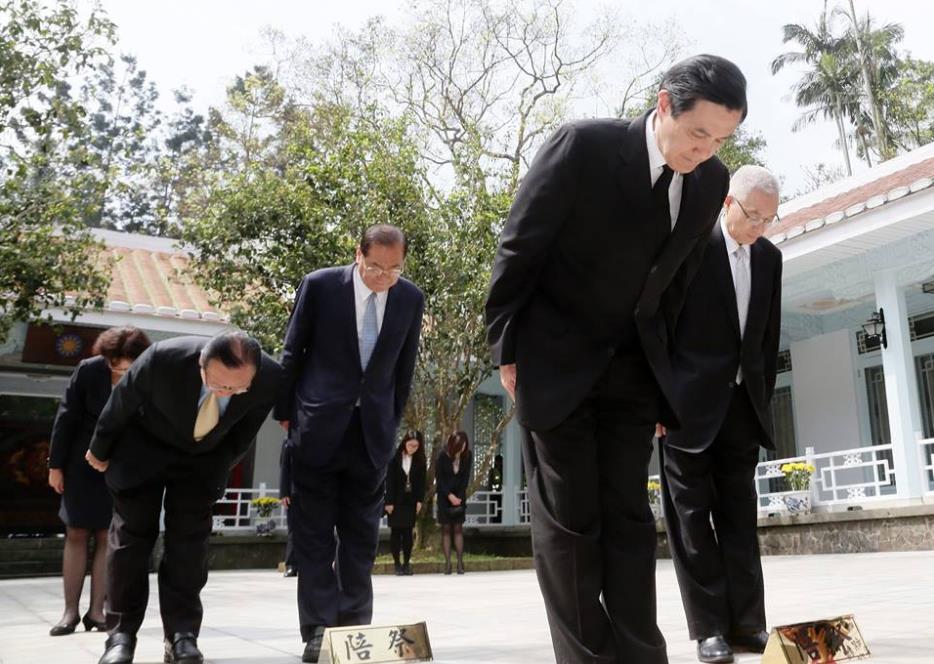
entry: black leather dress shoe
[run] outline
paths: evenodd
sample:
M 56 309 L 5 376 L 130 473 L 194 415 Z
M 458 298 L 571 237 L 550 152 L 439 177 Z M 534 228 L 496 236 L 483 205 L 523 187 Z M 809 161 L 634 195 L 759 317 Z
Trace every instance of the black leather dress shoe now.
M 697 657 L 700 662 L 717 664 L 734 662 L 733 652 L 730 646 L 724 638 L 720 635 L 716 635 L 705 639 L 698 640 L 697 651 Z
M 164 662 L 167 664 L 202 664 L 203 660 L 202 652 L 198 649 L 195 634 L 188 632 L 174 633 L 171 640 L 165 639 L 165 651 Z
M 297 570 L 293 567 L 287 567 L 283 573 L 283 577 L 289 578 L 292 577 L 296 577 L 297 575 Z
M 769 638 L 769 633 L 763 629 L 758 631 L 733 634 L 729 638 L 729 642 L 734 648 L 756 653 L 763 653 Z
M 320 652 L 322 645 L 325 628 L 320 626 L 315 627 L 310 639 L 306 643 L 302 658 L 302 663 L 317 663 L 319 658 Z
M 135 636 L 125 633 L 116 632 L 110 635 L 105 642 L 105 651 L 97 664 L 132 664 L 136 645 L 136 640 Z

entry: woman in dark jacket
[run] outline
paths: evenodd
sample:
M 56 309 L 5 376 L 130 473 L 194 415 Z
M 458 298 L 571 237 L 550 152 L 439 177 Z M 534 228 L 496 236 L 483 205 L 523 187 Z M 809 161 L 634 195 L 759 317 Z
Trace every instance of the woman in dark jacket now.
M 142 330 L 131 327 L 107 329 L 99 335 L 92 351 L 94 356 L 80 362 L 74 372 L 59 407 L 52 432 L 49 461 L 49 485 L 62 496 L 59 516 L 67 527 L 63 558 L 63 580 L 65 600 L 65 610 L 60 622 L 51 628 L 50 635 L 56 636 L 73 633 L 80 619 L 87 631 L 96 628 L 103 632 L 106 628 L 104 609 L 107 533 L 112 513 L 112 503 L 103 474 L 95 471 L 84 458 L 99 416 L 110 395 L 112 386 L 120 380 L 135 359 L 151 344 Z M 87 567 L 88 542 L 92 532 L 95 542 L 91 586 L 90 609 L 80 618 L 79 603 Z
M 423 436 L 421 432 L 413 430 L 405 433 L 388 469 L 386 483 L 385 510 L 388 515 L 388 523 L 391 530 L 390 540 L 396 575 L 413 575 L 410 561 L 413 544 L 413 530 L 424 499 L 427 467 Z M 403 556 L 400 563 L 400 551 Z
M 437 510 L 438 521 L 442 528 L 442 546 L 446 562 L 444 574 L 451 574 L 451 562 L 450 558 L 452 535 L 457 556 L 457 574 L 464 574 L 463 555 L 464 542 L 463 535 L 463 525 L 466 515 L 466 496 L 471 470 L 471 456 L 467 434 L 461 430 L 449 436 L 446 447 L 438 457 L 436 466 Z

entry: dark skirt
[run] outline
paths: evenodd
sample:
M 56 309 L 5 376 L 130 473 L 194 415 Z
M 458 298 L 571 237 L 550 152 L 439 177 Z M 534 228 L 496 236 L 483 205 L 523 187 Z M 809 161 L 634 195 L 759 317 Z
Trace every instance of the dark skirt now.
M 464 524 L 466 516 L 466 510 L 459 511 L 459 514 L 452 514 L 450 510 L 452 507 L 446 497 L 441 497 L 438 502 L 437 517 L 438 524 L 444 525 L 455 524 L 453 525 Z M 461 505 L 466 507 L 466 501 L 462 501 Z
M 110 524 L 113 508 L 111 495 L 106 485 L 104 474 L 93 469 L 82 458 L 81 463 L 70 462 L 64 473 L 64 490 L 58 515 L 67 527 L 94 530 L 107 529 Z
M 388 515 L 387 519 L 389 527 L 395 529 L 410 529 L 414 528 L 416 521 L 416 513 L 415 504 L 412 504 L 403 502 L 394 506 L 393 512 Z

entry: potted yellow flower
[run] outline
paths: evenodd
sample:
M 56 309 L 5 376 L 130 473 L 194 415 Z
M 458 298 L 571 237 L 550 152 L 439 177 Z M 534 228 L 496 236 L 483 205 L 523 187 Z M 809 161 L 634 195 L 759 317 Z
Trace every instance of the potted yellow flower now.
M 816 469 L 812 464 L 804 462 L 794 462 L 781 465 L 781 470 L 791 490 L 783 494 L 783 500 L 788 511 L 793 514 L 804 513 L 809 513 L 811 509 L 811 497 L 810 486 L 811 478 Z
M 661 516 L 661 484 L 656 480 L 649 480 L 647 484 L 648 498 L 653 515 L 655 519 L 659 519 Z
M 273 497 L 266 496 L 255 498 L 251 501 L 251 505 L 257 516 L 254 521 L 256 526 L 257 535 L 271 535 L 276 527 L 276 521 L 270 518 L 273 512 L 280 504 L 279 499 Z

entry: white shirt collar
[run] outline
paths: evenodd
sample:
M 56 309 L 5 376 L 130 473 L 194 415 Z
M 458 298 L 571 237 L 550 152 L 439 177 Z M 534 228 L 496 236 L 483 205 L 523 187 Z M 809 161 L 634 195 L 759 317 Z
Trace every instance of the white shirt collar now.
M 732 256 L 741 245 L 735 240 L 728 230 L 725 211 L 720 214 L 720 224 L 726 247 L 728 254 Z
M 657 112 L 653 111 L 646 120 L 646 139 L 650 171 L 653 175 L 657 171 L 662 169 L 666 163 L 666 161 L 658 146 L 656 135 L 654 129 L 654 123 Z

